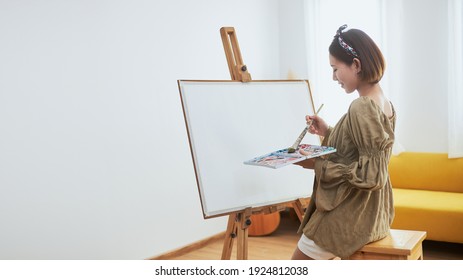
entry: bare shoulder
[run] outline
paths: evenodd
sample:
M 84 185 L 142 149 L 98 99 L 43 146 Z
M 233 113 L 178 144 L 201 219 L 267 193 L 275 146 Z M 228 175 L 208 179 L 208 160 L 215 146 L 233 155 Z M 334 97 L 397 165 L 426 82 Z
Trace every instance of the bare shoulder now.
M 349 110 L 353 113 L 353 112 L 358 113 L 360 112 L 365 113 L 365 111 L 373 110 L 374 111 L 385 114 L 390 119 L 393 115 L 393 109 L 390 101 L 386 98 L 382 96 L 363 96 L 356 99 L 352 102 Z
M 389 118 L 391 118 L 393 115 L 393 109 L 391 103 L 386 97 L 382 95 L 383 96 L 373 96 L 372 99 L 376 104 L 382 112 L 385 115 Z
M 390 100 L 386 99 L 385 100 L 383 107 L 383 112 L 388 118 L 392 118 L 394 115 L 394 111 L 391 103 Z

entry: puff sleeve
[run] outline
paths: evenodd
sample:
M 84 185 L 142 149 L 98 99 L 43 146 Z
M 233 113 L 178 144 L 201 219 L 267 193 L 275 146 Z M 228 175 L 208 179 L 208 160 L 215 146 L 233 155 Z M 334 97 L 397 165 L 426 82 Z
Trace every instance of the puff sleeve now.
M 329 209 L 335 207 L 346 198 L 349 193 L 351 188 L 355 188 L 367 191 L 372 191 L 380 189 L 384 187 L 388 180 L 388 165 L 390 150 L 394 141 L 394 137 L 393 128 L 387 118 L 373 100 L 367 97 L 360 97 L 352 102 L 345 119 L 345 129 L 346 137 L 350 138 L 353 144 L 352 148 L 357 150 L 354 154 L 353 158 L 346 160 L 342 159 L 334 161 L 326 159 L 320 159 L 316 160 L 314 168 L 319 187 L 319 199 L 325 202 L 325 208 Z

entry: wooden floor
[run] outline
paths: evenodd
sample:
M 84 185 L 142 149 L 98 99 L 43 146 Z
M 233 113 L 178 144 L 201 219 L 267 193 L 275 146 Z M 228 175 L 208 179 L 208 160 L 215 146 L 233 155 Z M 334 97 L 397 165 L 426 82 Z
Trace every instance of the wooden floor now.
M 290 212 L 282 212 L 282 216 L 280 225 L 276 231 L 269 236 L 261 237 L 249 237 L 248 246 L 248 258 L 252 260 L 286 260 L 290 259 L 298 241 L 300 236 L 296 233 L 299 223 L 296 217 Z M 463 260 L 463 244 L 450 243 L 430 241 L 425 240 L 423 244 L 424 260 Z M 176 260 L 219 260 L 221 257 L 223 242 L 222 240 L 218 240 L 209 244 L 202 248 L 191 251 L 182 255 L 170 257 L 169 259 Z M 236 240 L 233 248 L 232 259 L 236 259 Z

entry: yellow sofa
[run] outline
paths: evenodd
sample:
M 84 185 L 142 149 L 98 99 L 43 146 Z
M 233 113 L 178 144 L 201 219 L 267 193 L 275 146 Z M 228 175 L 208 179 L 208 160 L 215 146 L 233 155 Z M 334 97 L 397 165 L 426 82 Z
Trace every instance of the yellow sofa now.
M 425 231 L 429 240 L 463 243 L 463 158 L 449 159 L 447 154 L 403 152 L 397 156 L 392 156 L 389 165 L 389 172 L 393 188 L 395 216 L 392 226 L 393 229 L 403 229 Z

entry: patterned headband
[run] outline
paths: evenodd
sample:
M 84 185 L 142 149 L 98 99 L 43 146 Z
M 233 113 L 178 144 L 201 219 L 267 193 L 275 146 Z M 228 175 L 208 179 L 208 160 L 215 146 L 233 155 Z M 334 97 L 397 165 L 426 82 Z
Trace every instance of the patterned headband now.
M 353 47 L 348 44 L 342 39 L 341 35 L 343 30 L 347 28 L 347 26 L 348 25 L 344 24 L 337 30 L 335 37 L 337 36 L 338 37 L 338 41 L 341 47 L 350 55 L 354 57 L 359 58 L 358 54 L 357 53 Z

